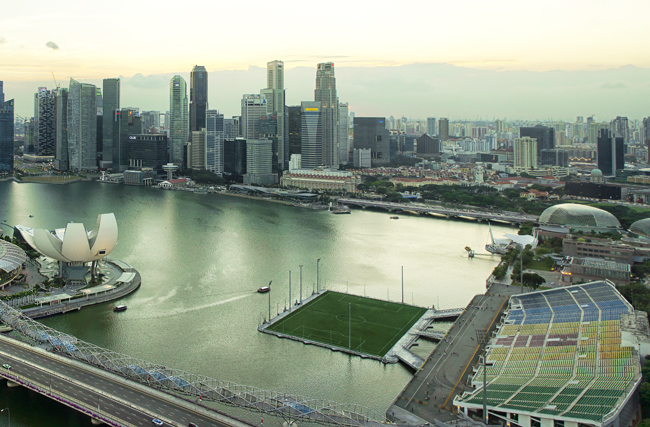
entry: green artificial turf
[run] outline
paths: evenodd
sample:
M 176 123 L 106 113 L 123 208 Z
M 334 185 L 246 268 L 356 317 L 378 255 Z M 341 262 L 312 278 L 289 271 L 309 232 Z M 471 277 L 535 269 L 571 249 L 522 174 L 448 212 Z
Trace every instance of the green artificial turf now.
M 383 357 L 426 311 L 425 308 L 417 307 L 328 291 L 300 307 L 281 320 L 268 327 L 269 330 L 343 348 L 349 348 L 349 330 L 351 325 L 351 350 L 371 355 Z

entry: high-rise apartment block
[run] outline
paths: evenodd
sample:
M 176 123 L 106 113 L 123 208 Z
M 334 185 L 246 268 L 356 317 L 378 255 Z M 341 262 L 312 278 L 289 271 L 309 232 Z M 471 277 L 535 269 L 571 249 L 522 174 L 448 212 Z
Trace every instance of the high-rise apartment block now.
M 628 118 L 626 117 L 617 116 L 614 120 L 611 121 L 610 126 L 611 131 L 614 135 L 619 134 L 623 139 L 626 145 L 629 141 L 629 127 Z
M 514 139 L 514 166 L 517 171 L 526 171 L 537 167 L 538 159 L 537 155 L 538 151 L 537 146 L 537 140 L 527 136 Z
M 189 130 L 190 132 L 199 131 L 206 127 L 206 112 L 208 108 L 208 73 L 204 66 L 195 65 L 190 74 L 190 83 Z
M 207 110 L 205 122 L 205 169 L 221 176 L 224 170 L 224 116 L 216 110 Z
M 74 171 L 97 170 L 97 152 L 96 148 L 97 136 L 97 91 L 94 85 L 86 83 L 80 83 L 73 79 L 70 79 L 67 108 L 68 112 L 67 116 L 68 132 L 68 149 L 69 169 Z
M 185 80 L 181 76 L 177 75 L 170 80 L 170 117 L 169 122 L 170 162 L 176 164 L 183 164 L 185 143 L 189 136 L 188 105 L 187 88 Z
M 339 101 L 337 97 L 335 73 L 334 72 L 334 63 L 318 63 L 316 78 L 315 101 L 321 103 L 320 110 L 322 118 L 322 164 L 327 167 L 337 169 L 339 164 L 338 153 L 338 139 Z M 303 156 L 303 163 L 305 159 Z
M 14 143 L 14 99 L 5 101 L 5 96 L 3 90 L 3 81 L 0 81 L 0 172 L 12 172 L 14 165 L 13 161 Z
M 641 140 L 642 145 L 646 147 L 648 151 L 648 156 L 647 163 L 650 164 L 650 117 L 645 117 L 647 118 L 644 118 L 642 123 L 643 123 L 641 131 L 642 131 Z

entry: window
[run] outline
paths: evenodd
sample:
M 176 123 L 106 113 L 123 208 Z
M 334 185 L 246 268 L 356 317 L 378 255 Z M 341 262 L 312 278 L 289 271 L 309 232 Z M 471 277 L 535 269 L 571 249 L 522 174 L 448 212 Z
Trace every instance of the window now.
M 554 427 L 564 427 L 564 423 L 565 424 L 563 420 L 554 420 Z
M 540 418 L 534 417 L 531 416 L 531 427 L 541 427 L 541 423 Z

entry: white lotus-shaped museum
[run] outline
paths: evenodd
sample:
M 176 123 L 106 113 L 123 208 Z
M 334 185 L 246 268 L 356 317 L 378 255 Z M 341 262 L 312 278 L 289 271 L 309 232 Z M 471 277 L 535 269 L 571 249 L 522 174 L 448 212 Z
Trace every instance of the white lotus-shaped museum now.
M 51 232 L 45 229 L 34 229 L 19 225 L 14 226 L 21 234 L 24 240 L 33 248 L 44 256 L 65 262 L 90 262 L 99 260 L 111 253 L 117 244 L 118 232 L 116 220 L 113 213 L 99 215 L 94 228 L 89 233 L 82 223 L 68 223 L 66 228 L 57 229 Z

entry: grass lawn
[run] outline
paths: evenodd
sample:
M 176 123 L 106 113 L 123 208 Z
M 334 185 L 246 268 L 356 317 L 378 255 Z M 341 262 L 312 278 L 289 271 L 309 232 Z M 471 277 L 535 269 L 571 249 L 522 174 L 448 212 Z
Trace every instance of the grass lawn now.
M 328 291 L 269 327 L 269 330 L 344 348 L 349 348 L 349 331 L 351 326 L 352 343 L 351 349 L 363 353 L 383 357 L 394 345 L 427 310 L 424 308 L 416 307 Z
M 548 257 L 545 261 L 531 260 L 530 262 L 526 263 L 525 268 L 534 270 L 551 271 L 554 264 L 554 262 L 549 258 Z

